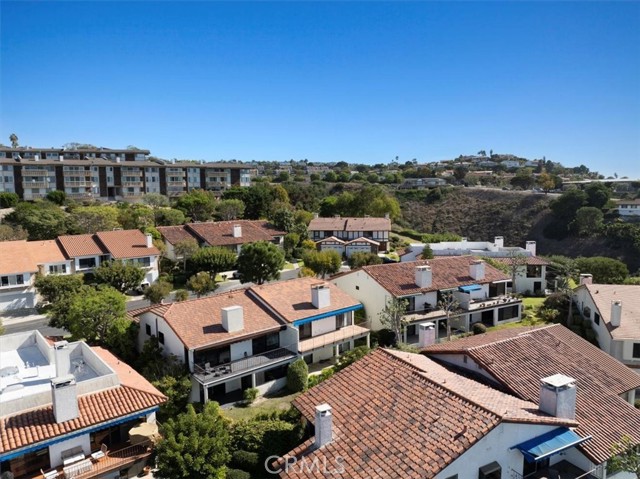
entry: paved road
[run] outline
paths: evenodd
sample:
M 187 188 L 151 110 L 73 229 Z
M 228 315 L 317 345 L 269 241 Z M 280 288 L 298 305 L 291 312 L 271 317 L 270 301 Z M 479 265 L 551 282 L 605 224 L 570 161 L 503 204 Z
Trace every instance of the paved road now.
M 9 334 L 21 332 L 30 331 L 37 329 L 45 336 L 63 336 L 69 334 L 66 330 L 57 328 L 48 327 L 48 318 L 43 316 L 36 319 L 29 319 L 25 321 L 11 323 L 4 326 L 5 334 Z

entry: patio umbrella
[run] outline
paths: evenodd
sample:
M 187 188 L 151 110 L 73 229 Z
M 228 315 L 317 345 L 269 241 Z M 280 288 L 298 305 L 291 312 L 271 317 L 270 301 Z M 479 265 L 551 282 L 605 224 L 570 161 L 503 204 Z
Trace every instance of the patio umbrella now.
M 150 441 L 154 444 L 160 439 L 160 436 L 157 423 L 144 422 L 129 430 L 129 433 L 131 445 L 134 445 L 144 443 Z

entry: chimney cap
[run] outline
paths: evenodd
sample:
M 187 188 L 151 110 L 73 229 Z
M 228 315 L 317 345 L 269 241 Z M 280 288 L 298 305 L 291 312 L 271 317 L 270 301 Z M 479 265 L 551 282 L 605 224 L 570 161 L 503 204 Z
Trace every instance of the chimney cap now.
M 326 413 L 331 411 L 332 409 L 330 405 L 326 403 L 324 403 L 315 407 L 317 413 Z
M 56 350 L 64 348 L 68 346 L 68 341 L 64 340 L 60 340 L 62 341 L 58 341 L 53 344 L 54 349 L 56 349 Z
M 56 387 L 57 386 L 75 382 L 75 376 L 72 374 L 66 374 L 68 375 L 64 375 L 56 377 L 51 379 L 51 382 L 52 386 Z
M 541 382 L 546 385 L 556 388 L 568 387 L 576 383 L 575 379 L 562 374 L 556 374 L 542 379 L 541 378 Z

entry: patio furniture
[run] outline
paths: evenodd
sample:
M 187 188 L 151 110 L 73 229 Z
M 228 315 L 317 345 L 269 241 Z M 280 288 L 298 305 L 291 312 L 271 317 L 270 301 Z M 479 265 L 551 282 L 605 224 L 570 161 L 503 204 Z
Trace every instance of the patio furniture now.
M 40 470 L 41 474 L 43 475 L 44 479 L 50 479 L 57 478 L 58 476 L 58 471 L 55 469 L 51 470 L 46 472 L 41 469 Z

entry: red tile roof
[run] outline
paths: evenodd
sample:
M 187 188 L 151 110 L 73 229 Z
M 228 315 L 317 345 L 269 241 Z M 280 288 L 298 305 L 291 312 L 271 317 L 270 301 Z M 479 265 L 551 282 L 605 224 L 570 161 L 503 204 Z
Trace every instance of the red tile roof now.
M 16 274 L 29 272 L 34 273 L 38 271 L 38 265 L 49 263 L 58 263 L 66 261 L 64 255 L 55 240 L 35 241 L 17 240 L 19 241 L 8 241 L 0 242 L 0 274 Z
M 225 246 L 242 244 L 259 241 L 272 241 L 279 236 L 283 236 L 287 233 L 279 230 L 270 226 L 267 222 L 260 220 L 234 220 L 227 221 L 196 223 L 191 223 L 185 226 L 190 232 L 205 242 L 212 246 Z M 233 237 L 233 228 L 235 224 L 241 226 L 241 236 L 237 237 Z
M 384 288 L 396 297 L 411 295 L 432 291 L 454 288 L 465 285 L 490 283 L 496 281 L 502 281 L 511 279 L 508 275 L 485 263 L 485 277 L 481 280 L 475 280 L 469 274 L 469 265 L 478 258 L 471 256 L 458 256 L 456 257 L 441 257 L 420 261 L 364 266 L 361 270 L 366 272 Z M 415 282 L 415 267 L 429 264 L 432 269 L 432 286 L 424 288 L 419 288 Z
M 281 317 L 288 322 L 292 322 L 324 313 L 359 305 L 359 301 L 353 298 L 334 285 L 315 278 L 305 277 L 250 287 L 249 291 L 259 298 L 270 307 Z M 330 291 L 330 305 L 322 309 L 316 308 L 311 302 L 311 286 L 324 284 Z
M 250 337 L 277 331 L 283 326 L 276 316 L 251 297 L 247 290 L 243 290 L 221 293 L 203 298 L 153 307 L 150 312 L 163 318 L 187 348 L 196 349 L 215 344 L 221 344 L 238 340 L 243 337 Z M 222 327 L 221 308 L 240 305 L 243 309 L 244 330 L 230 333 Z
M 83 234 L 79 235 L 67 235 L 59 236 L 57 240 L 68 258 L 73 258 L 83 256 L 90 256 L 103 255 L 107 253 L 106 249 L 97 241 L 95 235 L 89 234 Z
M 333 242 L 341 244 L 345 244 L 346 242 L 334 236 L 329 236 L 331 237 L 326 237 L 317 241 L 316 240 L 316 244 L 320 243 L 329 242 Z
M 622 340 L 627 339 L 640 340 L 640 285 L 620 285 L 598 284 L 581 285 L 580 287 L 586 289 L 593 300 L 599 311 L 602 319 L 605 323 L 611 335 L 615 339 Z M 618 300 L 622 301 L 621 318 L 620 326 L 616 327 L 611 326 L 611 301 Z
M 55 421 L 52 406 L 47 406 L 0 418 L 0 455 L 41 442 L 49 440 L 115 419 L 152 408 L 165 402 L 167 398 L 137 373 L 106 350 L 95 348 L 96 352 L 115 370 L 120 380 L 120 386 L 85 395 L 79 397 L 79 417 L 59 424 Z
M 114 259 L 122 259 L 143 257 L 155 255 L 159 255 L 160 251 L 155 246 L 147 247 L 147 236 L 139 230 L 134 229 L 132 230 L 119 230 L 99 232 L 95 235 L 104 246 Z
M 186 225 L 179 225 L 177 226 L 161 226 L 157 227 L 157 229 L 168 243 L 175 245 L 178 243 L 187 239 L 196 239 L 187 229 Z
M 333 217 L 329 218 L 316 218 L 312 219 L 308 227 L 309 231 L 391 231 L 391 220 L 387 218 L 373 217 L 358 218 L 356 217 Z
M 536 256 L 526 256 L 526 264 L 534 266 L 537 265 L 550 265 L 551 263 L 543 258 Z M 501 263 L 509 265 L 514 259 L 507 257 L 492 257 L 491 259 Z
M 472 380 L 452 373 L 431 360 L 415 355 L 378 349 L 339 373 L 298 397 L 293 403 L 309 421 L 314 422 L 315 406 L 326 402 L 332 407 L 334 440 L 318 450 L 308 441 L 289 454 L 297 457 L 304 455 L 308 463 L 317 458 L 322 465 L 324 458 L 329 465 L 335 457 L 341 457 L 345 470 L 342 477 L 387 479 L 433 477 L 450 464 L 502 421 L 544 424 L 573 424 L 538 413 L 536 405 L 494 390 Z M 323 478 L 322 468 L 290 468 L 288 473 L 281 473 L 282 478 Z
M 470 357 L 501 384 L 522 399 L 539 403 L 540 379 L 559 373 L 576 379 L 577 385 L 576 419 L 579 425 L 575 432 L 583 436 L 592 435 L 593 439 L 580 446 L 589 459 L 598 465 L 610 456 L 611 447 L 625 434 L 631 436 L 636 443 L 640 442 L 640 411 L 621 398 L 621 394 L 640 387 L 640 376 L 604 352 L 560 325 L 553 325 L 519 332 L 517 327 L 510 336 L 489 333 L 431 346 L 425 349 L 424 354 L 439 356 L 446 361 L 446 354 L 464 354 Z

